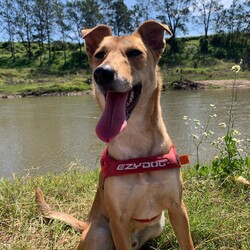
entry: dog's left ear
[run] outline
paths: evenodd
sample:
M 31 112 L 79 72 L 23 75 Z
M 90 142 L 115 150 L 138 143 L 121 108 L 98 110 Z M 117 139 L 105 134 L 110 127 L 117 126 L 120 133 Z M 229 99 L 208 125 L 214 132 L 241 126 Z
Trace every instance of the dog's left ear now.
M 172 33 L 167 25 L 162 24 L 156 21 L 151 20 L 145 22 L 139 26 L 139 28 L 135 31 L 135 35 L 139 34 L 147 45 L 152 49 L 157 57 L 161 57 L 160 56 L 164 50 L 165 46 L 164 32 L 166 31 L 169 35 L 172 35 Z
M 82 30 L 82 36 L 85 41 L 86 51 L 89 58 L 90 59 L 96 50 L 99 46 L 99 45 L 106 36 L 112 36 L 112 32 L 110 28 L 108 26 L 104 25 L 99 25 L 91 29 L 86 29 Z

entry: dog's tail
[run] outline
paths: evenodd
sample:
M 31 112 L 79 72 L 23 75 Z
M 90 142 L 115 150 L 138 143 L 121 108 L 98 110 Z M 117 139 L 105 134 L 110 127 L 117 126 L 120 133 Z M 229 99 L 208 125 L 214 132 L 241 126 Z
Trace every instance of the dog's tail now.
M 44 198 L 43 194 L 40 188 L 36 188 L 35 195 L 36 202 L 38 206 L 38 209 L 41 213 L 43 217 L 49 219 L 53 220 L 56 219 L 61 221 L 72 227 L 76 230 L 81 232 L 85 230 L 85 229 L 88 225 L 88 223 L 81 221 L 70 215 L 65 213 L 53 210 L 46 202 Z

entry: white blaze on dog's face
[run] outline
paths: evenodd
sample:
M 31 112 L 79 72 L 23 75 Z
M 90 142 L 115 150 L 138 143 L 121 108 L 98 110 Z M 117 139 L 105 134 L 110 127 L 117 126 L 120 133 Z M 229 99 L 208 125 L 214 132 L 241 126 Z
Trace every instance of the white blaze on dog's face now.
M 133 35 L 119 37 L 113 36 L 109 26 L 101 25 L 91 29 L 83 31 L 83 38 L 85 39 L 86 49 L 89 59 L 90 64 L 93 70 L 93 75 L 95 86 L 96 97 L 101 107 L 103 112 L 102 116 L 97 125 L 96 130 L 97 134 L 101 140 L 108 142 L 120 133 L 126 128 L 127 121 L 133 113 L 133 111 L 140 103 L 140 96 L 143 95 L 143 99 L 149 99 L 157 87 L 156 79 L 156 67 L 165 46 L 164 31 L 171 33 L 168 27 L 157 22 L 153 21 L 147 21 L 138 28 Z

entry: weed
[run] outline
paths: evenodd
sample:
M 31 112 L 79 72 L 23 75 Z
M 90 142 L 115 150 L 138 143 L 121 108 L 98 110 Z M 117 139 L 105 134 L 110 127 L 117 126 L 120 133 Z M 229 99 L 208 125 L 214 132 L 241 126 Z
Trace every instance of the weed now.
M 202 144 L 208 141 L 209 137 L 214 133 L 209 130 L 209 126 L 211 118 L 218 116 L 212 112 L 216 108 L 214 105 L 210 105 L 211 109 L 210 114 L 207 120 L 203 126 L 199 120 L 193 119 L 194 124 L 191 123 L 192 120 L 187 118 L 187 116 L 184 116 L 185 123 L 189 125 L 191 130 L 193 131 L 193 127 L 199 131 L 199 134 L 193 132 L 193 142 L 196 148 L 196 169 L 200 175 L 210 175 L 222 181 L 229 180 L 231 181 L 235 179 L 233 177 L 242 175 L 245 171 L 250 160 L 247 155 L 243 156 L 242 151 L 244 151 L 240 148 L 240 144 L 243 140 L 239 139 L 235 136 L 241 134 L 236 130 L 234 128 L 234 106 L 237 100 L 237 90 L 236 81 L 237 75 L 241 69 L 240 64 L 232 66 L 232 70 L 234 74 L 234 79 L 228 121 L 227 123 L 223 122 L 219 123 L 220 127 L 227 128 L 226 135 L 218 138 L 217 140 L 212 142 L 212 145 L 216 146 L 219 150 L 219 154 L 213 159 L 211 166 L 205 166 L 200 163 L 199 156 L 199 152 Z

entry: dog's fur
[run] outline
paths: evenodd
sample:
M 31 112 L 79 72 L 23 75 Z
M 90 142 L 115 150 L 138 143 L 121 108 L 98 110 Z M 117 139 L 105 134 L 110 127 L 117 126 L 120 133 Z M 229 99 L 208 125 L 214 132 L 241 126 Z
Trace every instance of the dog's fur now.
M 108 141 L 108 149 L 109 155 L 118 160 L 122 160 L 163 154 L 169 152 L 172 142 L 164 125 L 160 103 L 160 94 L 162 85 L 157 68 L 157 64 L 165 46 L 164 32 L 172 33 L 168 27 L 154 21 L 146 21 L 131 36 L 114 37 L 109 27 L 101 24 L 93 29 L 83 30 L 83 35 L 90 64 L 94 73 L 95 95 L 103 112 L 105 108 L 105 95 L 108 91 L 125 93 L 132 90 L 135 85 L 140 84 L 141 88 L 139 99 L 128 120 L 126 128 Z M 158 236 L 162 231 L 164 223 L 164 209 L 168 210 L 169 218 L 182 250 L 194 249 L 190 233 L 188 217 L 185 206 L 182 200 L 182 179 L 180 169 L 173 169 L 121 176 L 108 177 L 105 180 L 100 176 L 98 189 L 87 222 L 81 222 L 69 215 L 51 210 L 44 200 L 41 192 L 38 188 L 36 194 L 40 209 L 47 218 L 59 218 L 79 230 L 83 231 L 77 250 L 124 250 L 139 249 L 147 241 Z M 132 218 L 142 219 L 155 217 L 159 215 L 156 219 L 150 222 L 142 223 Z M 103 71 L 112 71 L 113 76 L 108 80 L 104 78 Z

